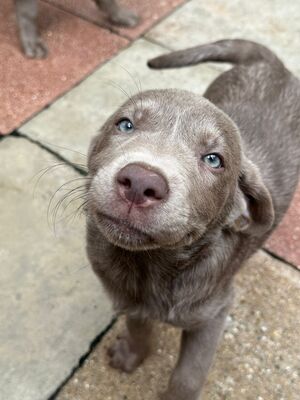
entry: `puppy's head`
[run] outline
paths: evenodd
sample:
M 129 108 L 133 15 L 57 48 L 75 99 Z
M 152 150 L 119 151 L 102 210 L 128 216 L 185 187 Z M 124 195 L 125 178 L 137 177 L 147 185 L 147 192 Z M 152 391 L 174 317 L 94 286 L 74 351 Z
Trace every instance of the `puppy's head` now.
M 90 147 L 88 164 L 90 179 L 88 191 L 88 213 L 107 240 L 118 246 L 131 250 L 173 247 L 189 244 L 204 235 L 206 231 L 217 224 L 222 226 L 227 225 L 236 230 L 248 230 L 254 219 L 252 214 L 257 212 L 255 204 L 256 200 L 254 195 L 263 190 L 264 208 L 272 208 L 269 194 L 260 180 L 258 172 L 251 167 L 250 185 L 255 186 L 253 190 L 248 190 L 246 159 L 242 153 L 238 129 L 229 117 L 205 99 L 188 92 L 175 90 L 141 92 L 129 100 L 104 124 L 99 135 L 93 139 Z M 260 208 L 254 225 L 270 225 L 270 218 Z M 243 181 L 239 182 L 243 175 Z

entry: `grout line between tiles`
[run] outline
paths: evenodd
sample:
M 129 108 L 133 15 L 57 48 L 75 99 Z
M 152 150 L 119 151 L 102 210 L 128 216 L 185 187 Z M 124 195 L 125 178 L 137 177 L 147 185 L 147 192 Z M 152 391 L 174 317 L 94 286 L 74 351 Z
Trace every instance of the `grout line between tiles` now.
M 32 139 L 31 137 L 16 130 L 10 136 L 16 137 L 18 138 L 22 138 L 38 146 L 42 149 L 45 150 L 56 158 L 72 168 L 77 172 L 82 175 L 86 176 L 88 172 L 84 169 L 78 166 L 67 159 L 60 154 L 38 140 Z M 51 144 L 48 145 L 51 146 Z
M 176 51 L 173 48 L 155 39 L 151 38 L 147 36 L 144 36 L 143 38 L 144 40 L 149 42 L 150 43 L 163 48 L 169 51 Z
M 294 264 L 288 261 L 282 257 L 278 255 L 270 250 L 263 247 L 262 249 L 263 251 L 277 260 L 282 262 L 292 269 L 298 271 L 296 272 L 300 273 L 300 269 Z
M 105 329 L 98 334 L 91 342 L 89 348 L 87 352 L 81 356 L 76 366 L 72 369 L 70 373 L 58 387 L 48 399 L 49 400 L 55 400 L 60 393 L 63 388 L 83 365 L 86 360 L 90 355 L 98 344 L 101 342 L 104 337 L 111 329 L 115 324 L 117 320 L 117 317 L 114 317 Z

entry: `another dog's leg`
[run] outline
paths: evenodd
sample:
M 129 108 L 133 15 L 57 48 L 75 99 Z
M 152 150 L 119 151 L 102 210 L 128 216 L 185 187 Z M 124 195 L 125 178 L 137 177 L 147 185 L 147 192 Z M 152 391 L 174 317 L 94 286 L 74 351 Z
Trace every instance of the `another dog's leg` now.
M 136 26 L 139 21 L 138 17 L 135 13 L 130 10 L 122 8 L 118 5 L 116 0 L 94 0 L 100 9 L 104 11 L 108 16 L 110 21 L 115 24 L 124 26 L 128 27 L 132 27 Z
M 113 346 L 108 350 L 108 354 L 111 359 L 110 361 L 110 365 L 115 368 L 120 369 L 126 372 L 132 372 L 146 357 L 150 351 L 151 345 L 151 337 L 152 325 L 150 321 L 146 320 L 141 320 L 129 317 L 127 317 L 125 333 L 119 336 Z
M 204 322 L 198 329 L 191 331 L 183 331 L 182 335 L 180 355 L 175 369 L 171 377 L 167 391 L 161 395 L 161 400 L 198 400 L 215 353 L 219 338 L 223 330 L 225 318 L 227 314 L 225 310 L 214 319 Z
M 28 58 L 44 58 L 47 54 L 47 50 L 40 37 L 38 33 L 37 24 L 37 19 L 38 9 L 37 0 L 15 0 L 18 25 L 20 34 L 20 38 L 24 52 Z

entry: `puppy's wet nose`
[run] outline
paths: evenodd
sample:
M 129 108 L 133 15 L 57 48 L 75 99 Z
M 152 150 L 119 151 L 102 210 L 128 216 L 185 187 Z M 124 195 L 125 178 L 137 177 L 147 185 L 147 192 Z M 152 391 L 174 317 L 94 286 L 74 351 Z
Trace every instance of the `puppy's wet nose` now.
M 118 191 L 121 197 L 125 200 L 136 205 L 144 206 L 149 206 L 159 202 L 167 198 L 168 192 L 168 185 L 166 179 L 158 173 L 152 170 L 137 164 L 129 164 L 119 171 L 116 178 Z

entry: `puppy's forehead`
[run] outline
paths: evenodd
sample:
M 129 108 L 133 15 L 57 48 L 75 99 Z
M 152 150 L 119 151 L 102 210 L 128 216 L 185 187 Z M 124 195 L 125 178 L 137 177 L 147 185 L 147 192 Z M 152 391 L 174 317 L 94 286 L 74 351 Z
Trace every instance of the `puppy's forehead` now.
M 228 124 L 227 119 L 221 110 L 220 110 L 203 97 L 187 91 L 174 89 L 168 89 L 166 90 L 153 90 L 140 93 L 134 96 L 122 106 L 122 111 L 129 114 L 138 121 L 147 122 L 153 126 L 166 130 L 168 134 L 187 135 L 194 137 L 198 133 L 207 134 L 214 133 L 217 137 L 221 132 L 221 127 Z
M 184 90 L 172 89 L 167 89 L 163 90 L 151 90 L 139 93 L 134 96 L 124 104 L 125 107 L 136 108 L 140 110 L 157 111 L 161 111 L 168 117 L 171 115 L 175 115 L 180 111 L 187 111 L 192 109 L 200 111 L 202 110 L 208 113 L 212 113 L 217 110 L 208 100 L 203 97 Z

